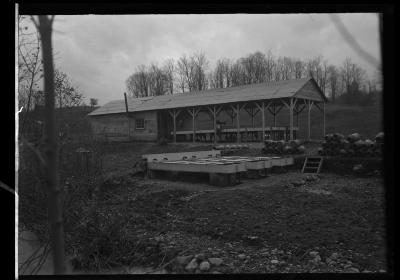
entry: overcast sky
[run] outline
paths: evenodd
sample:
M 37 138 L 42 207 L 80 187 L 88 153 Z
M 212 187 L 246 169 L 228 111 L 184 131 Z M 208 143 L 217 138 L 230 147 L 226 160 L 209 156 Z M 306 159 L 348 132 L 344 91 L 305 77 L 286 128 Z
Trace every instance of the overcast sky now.
M 74 83 L 86 97 L 86 104 L 90 98 L 99 98 L 99 106 L 115 99 L 122 99 L 126 80 L 139 64 L 161 63 L 170 58 L 177 59 L 183 54 L 190 55 L 198 51 L 204 52 L 212 67 L 217 59 L 227 57 L 235 60 L 252 52 L 259 51 L 267 53 L 270 49 L 275 56 L 286 56 L 306 59 L 321 55 L 331 63 L 340 65 L 347 56 L 366 70 L 371 79 L 376 69 L 353 51 L 338 31 L 327 14 L 269 14 L 261 15 L 234 14 L 230 15 L 114 15 L 65 15 L 55 16 L 53 44 L 56 60 L 56 67 L 67 73 Z M 357 41 L 365 50 L 380 61 L 378 14 L 340 14 L 341 19 Z

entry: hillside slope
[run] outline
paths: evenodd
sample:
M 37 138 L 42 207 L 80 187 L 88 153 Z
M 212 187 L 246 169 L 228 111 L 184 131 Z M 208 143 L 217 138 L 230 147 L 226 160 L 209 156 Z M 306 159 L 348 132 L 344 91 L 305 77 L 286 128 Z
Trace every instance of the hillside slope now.
M 326 133 L 341 133 L 345 135 L 357 132 L 366 138 L 373 139 L 378 132 L 383 131 L 383 112 L 381 107 L 377 106 L 370 106 L 366 107 L 330 104 L 326 104 Z M 323 114 L 315 107 L 313 107 L 311 113 L 311 139 L 321 139 L 323 135 Z M 299 138 L 302 139 L 307 137 L 307 108 L 299 116 L 299 125 L 300 129 L 299 134 Z M 277 125 L 281 125 L 285 126 L 289 124 L 289 117 L 288 110 L 284 110 L 278 116 Z M 272 120 L 272 116 L 269 116 L 268 125 Z M 296 117 L 294 117 L 294 123 L 296 126 Z

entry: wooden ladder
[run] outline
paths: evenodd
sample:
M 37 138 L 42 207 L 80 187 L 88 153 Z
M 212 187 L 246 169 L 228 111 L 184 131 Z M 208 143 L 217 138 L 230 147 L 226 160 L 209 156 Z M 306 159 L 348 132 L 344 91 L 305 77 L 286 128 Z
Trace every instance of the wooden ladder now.
M 323 157 L 306 157 L 302 170 L 302 173 L 309 173 L 318 174 L 320 171 L 323 161 Z

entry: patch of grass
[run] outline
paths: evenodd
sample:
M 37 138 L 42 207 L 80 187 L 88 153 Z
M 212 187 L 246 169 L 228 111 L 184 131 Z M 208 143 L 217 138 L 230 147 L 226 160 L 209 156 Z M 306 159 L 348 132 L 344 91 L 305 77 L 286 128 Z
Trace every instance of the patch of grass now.
M 345 135 L 357 132 L 366 138 L 373 139 L 376 135 L 378 133 L 383 130 L 383 112 L 381 107 L 377 105 L 373 106 L 357 106 L 343 105 L 327 103 L 326 106 L 326 133 L 341 133 Z M 322 139 L 323 135 L 323 113 L 313 106 L 311 113 L 311 139 Z M 304 110 L 299 116 L 299 126 L 300 128 L 298 136 L 301 139 L 306 138 L 308 133 L 308 125 L 307 110 Z M 287 126 L 289 123 L 289 115 L 288 110 L 282 109 L 282 110 L 277 117 L 277 126 Z M 272 124 L 272 117 L 267 116 L 267 126 Z M 294 117 L 294 123 L 296 126 L 296 117 Z

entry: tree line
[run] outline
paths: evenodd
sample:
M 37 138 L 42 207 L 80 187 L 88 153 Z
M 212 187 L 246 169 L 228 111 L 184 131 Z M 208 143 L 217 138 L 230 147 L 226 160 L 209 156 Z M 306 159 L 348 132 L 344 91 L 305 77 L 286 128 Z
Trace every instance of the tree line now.
M 176 61 L 170 59 L 159 65 L 153 63 L 149 65 L 139 65 L 126 81 L 126 89 L 133 98 L 190 92 L 218 88 L 224 88 L 259 83 L 313 77 L 321 89 L 330 99 L 334 103 L 339 100 L 344 103 L 367 105 L 365 100 L 369 95 L 377 92 L 377 82 L 369 80 L 365 70 L 355 63 L 350 58 L 346 58 L 340 66 L 330 64 L 322 55 L 306 60 L 283 56 L 275 57 L 270 50 L 267 54 L 257 51 L 235 60 L 226 58 L 218 59 L 213 69 L 210 68 L 210 63 L 203 52 L 197 52 L 190 56 L 183 55 Z

